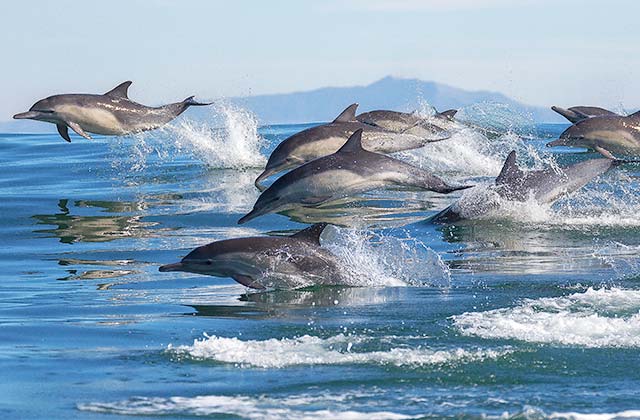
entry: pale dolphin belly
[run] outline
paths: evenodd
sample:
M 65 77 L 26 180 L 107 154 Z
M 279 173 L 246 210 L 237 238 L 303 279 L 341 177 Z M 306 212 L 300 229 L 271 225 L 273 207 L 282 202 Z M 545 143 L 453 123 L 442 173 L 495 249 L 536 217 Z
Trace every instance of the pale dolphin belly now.
M 60 115 L 64 116 L 67 121 L 79 124 L 85 131 L 97 134 L 108 135 L 120 135 L 127 134 L 131 130 L 127 130 L 113 112 L 100 107 L 85 107 L 73 105 L 62 105 L 58 111 Z

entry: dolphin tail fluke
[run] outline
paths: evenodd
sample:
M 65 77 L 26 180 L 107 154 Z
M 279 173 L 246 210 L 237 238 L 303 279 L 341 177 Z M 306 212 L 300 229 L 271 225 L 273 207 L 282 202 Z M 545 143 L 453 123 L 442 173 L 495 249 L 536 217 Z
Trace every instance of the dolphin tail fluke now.
M 239 224 L 243 224 L 261 215 L 259 212 L 254 209 L 239 219 L 237 223 Z

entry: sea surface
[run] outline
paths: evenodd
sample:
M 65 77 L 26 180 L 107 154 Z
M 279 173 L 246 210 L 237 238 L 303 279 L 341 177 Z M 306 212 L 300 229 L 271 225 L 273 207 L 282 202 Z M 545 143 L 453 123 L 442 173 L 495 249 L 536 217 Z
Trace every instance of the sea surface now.
M 250 112 L 229 106 L 216 106 L 209 120 L 190 121 L 188 114 L 165 129 L 129 138 L 61 139 L 52 124 L 50 134 L 0 134 L 0 418 L 116 418 L 140 416 L 171 418 L 197 417 L 275 419 L 390 419 L 437 418 L 470 419 L 593 419 L 640 418 L 640 198 L 638 165 L 621 165 L 580 191 L 547 207 L 531 203 L 507 203 L 487 218 L 447 226 L 431 224 L 427 219 L 470 190 L 449 195 L 403 190 L 375 191 L 357 199 L 313 210 L 267 215 L 240 226 L 235 222 L 251 208 L 259 193 L 252 183 L 277 142 L 312 124 L 261 126 Z M 179 273 L 158 273 L 159 265 L 177 261 L 195 247 L 215 240 L 254 235 L 290 234 L 319 219 L 335 223 L 322 236 L 323 245 L 335 253 L 352 273 L 351 286 L 256 292 L 227 279 Z M 462 129 L 452 139 L 398 156 L 456 183 L 492 183 L 509 151 L 516 150 L 520 164 L 532 168 L 567 164 L 599 156 L 579 150 L 544 148 L 545 142 L 558 136 L 564 125 L 535 125 L 503 113 L 469 109 L 467 117 L 492 130 Z

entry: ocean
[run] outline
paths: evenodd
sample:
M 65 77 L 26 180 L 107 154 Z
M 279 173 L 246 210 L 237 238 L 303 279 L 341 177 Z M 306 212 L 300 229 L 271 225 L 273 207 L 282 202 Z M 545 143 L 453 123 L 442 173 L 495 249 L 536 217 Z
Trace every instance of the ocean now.
M 251 208 L 259 193 L 253 184 L 271 150 L 285 137 L 314 124 L 261 126 L 253 115 L 235 106 L 217 106 L 211 116 L 221 125 L 185 116 L 165 129 L 129 138 L 96 137 L 93 141 L 75 137 L 70 145 L 60 138 L 51 124 L 51 134 L 0 134 L 0 373 L 0 413 L 3 418 L 175 418 L 194 417 L 270 419 L 492 419 L 595 419 L 640 418 L 640 197 L 637 164 L 617 167 L 576 193 L 547 207 L 530 202 L 506 204 L 490 217 L 449 225 L 435 225 L 427 220 L 468 191 L 448 195 L 406 190 L 374 191 L 356 199 L 318 209 L 266 215 L 239 227 L 237 220 Z M 160 265 L 177 261 L 195 247 L 217 240 L 244 236 L 290 234 L 319 219 L 333 223 L 323 235 L 323 245 L 336 254 L 352 274 L 352 287 L 327 287 L 259 292 L 245 288 L 230 279 L 157 271 Z M 544 148 L 566 125 L 506 123 L 493 115 L 491 135 L 467 128 L 448 140 L 399 155 L 403 159 L 427 169 L 452 182 L 480 184 L 493 182 L 509 150 L 517 150 L 520 163 L 534 169 L 599 157 L 580 150 Z

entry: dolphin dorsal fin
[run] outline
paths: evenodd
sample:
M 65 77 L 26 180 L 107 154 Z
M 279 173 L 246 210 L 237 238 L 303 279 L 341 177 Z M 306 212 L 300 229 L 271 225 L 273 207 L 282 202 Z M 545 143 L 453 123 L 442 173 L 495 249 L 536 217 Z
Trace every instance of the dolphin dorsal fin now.
M 132 81 L 125 81 L 117 86 L 111 90 L 105 93 L 106 96 L 109 96 L 117 98 L 124 98 L 128 99 L 128 89 L 132 83 Z
M 512 178 L 521 176 L 523 172 L 519 168 L 516 161 L 516 151 L 511 151 L 506 159 L 502 169 L 495 181 L 495 184 L 498 185 L 507 183 Z
M 449 119 L 453 119 L 456 114 L 459 111 L 456 109 L 451 109 L 438 113 L 443 116 L 444 116 Z
M 360 152 L 366 150 L 362 146 L 362 133 L 364 129 L 360 128 L 353 133 L 346 142 L 336 153 Z
M 317 223 L 292 235 L 291 237 L 294 238 L 311 242 L 315 244 L 320 245 L 320 237 L 323 231 L 327 225 L 327 223 Z
M 355 115 L 356 115 L 356 111 L 359 104 L 358 103 L 354 103 L 350 105 L 344 110 L 335 118 L 333 122 L 352 122 L 356 120 Z

